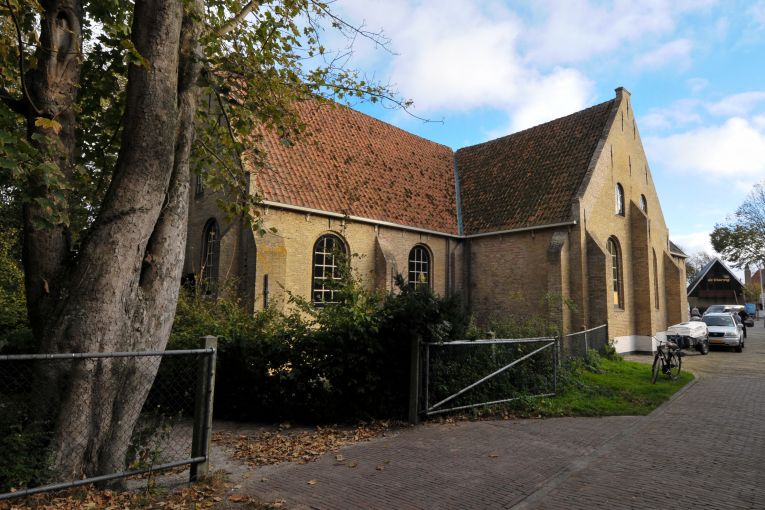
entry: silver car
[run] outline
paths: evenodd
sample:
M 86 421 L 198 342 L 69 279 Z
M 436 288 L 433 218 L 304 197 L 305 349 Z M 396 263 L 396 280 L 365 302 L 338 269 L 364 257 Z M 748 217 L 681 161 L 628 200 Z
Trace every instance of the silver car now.
M 710 346 L 723 346 L 734 347 L 737 352 L 742 352 L 744 347 L 743 326 L 736 320 L 732 313 L 708 313 L 704 315 L 702 320 L 707 324 L 709 335 L 709 342 Z

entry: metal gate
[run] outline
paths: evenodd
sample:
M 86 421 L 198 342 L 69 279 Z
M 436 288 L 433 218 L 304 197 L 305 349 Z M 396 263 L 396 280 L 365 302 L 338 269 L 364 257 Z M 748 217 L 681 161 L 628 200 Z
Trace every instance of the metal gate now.
M 449 342 L 422 344 L 422 387 L 420 392 L 422 405 L 418 406 L 424 415 L 429 416 L 454 411 L 509 402 L 521 398 L 555 396 L 557 387 L 558 340 L 552 337 L 517 339 L 461 340 Z

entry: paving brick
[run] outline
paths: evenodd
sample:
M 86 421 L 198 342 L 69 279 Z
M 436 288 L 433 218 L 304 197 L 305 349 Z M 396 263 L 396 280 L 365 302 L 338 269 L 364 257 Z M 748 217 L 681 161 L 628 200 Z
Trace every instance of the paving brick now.
M 765 405 L 765 330 L 761 325 L 751 330 L 744 353 L 713 351 L 707 357 L 691 353 L 684 359 L 684 368 L 697 374 L 697 381 L 668 403 L 646 417 L 571 418 L 426 424 L 403 430 L 394 435 L 343 448 L 344 464 L 338 464 L 332 454 L 305 465 L 285 464 L 258 469 L 242 482 L 241 490 L 268 500 L 286 500 L 286 509 L 362 509 L 533 508 L 538 509 L 765 508 Z

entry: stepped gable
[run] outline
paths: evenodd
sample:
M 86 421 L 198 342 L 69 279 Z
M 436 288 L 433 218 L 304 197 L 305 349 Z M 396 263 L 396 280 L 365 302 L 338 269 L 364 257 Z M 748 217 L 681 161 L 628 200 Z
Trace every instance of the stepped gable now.
M 468 235 L 559 223 L 572 220 L 572 203 L 587 172 L 590 162 L 610 116 L 615 100 L 611 100 L 561 118 L 491 141 L 461 149 L 456 152 L 462 199 L 462 210 L 465 234 Z
M 306 134 L 292 146 L 285 146 L 274 132 L 264 133 L 264 145 L 267 155 L 266 166 L 255 172 L 254 180 L 256 191 L 262 193 L 264 200 L 284 204 L 343 214 L 451 234 L 458 234 L 453 153 L 450 148 L 424 139 L 349 108 L 337 104 L 312 100 L 300 103 L 297 107 L 300 118 L 306 125 Z

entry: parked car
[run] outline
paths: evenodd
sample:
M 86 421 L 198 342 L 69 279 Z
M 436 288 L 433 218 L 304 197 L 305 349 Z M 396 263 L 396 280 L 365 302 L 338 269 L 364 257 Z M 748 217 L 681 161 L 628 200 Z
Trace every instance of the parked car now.
M 733 312 L 737 313 L 740 310 L 744 308 L 743 305 L 725 304 L 717 304 L 709 306 L 705 311 L 703 315 L 714 313 Z
M 755 313 L 750 312 L 749 309 L 752 308 L 754 312 L 754 305 L 738 305 L 726 304 L 724 305 L 712 305 L 705 310 L 704 315 L 711 313 L 716 313 L 729 312 L 738 314 L 743 310 L 746 314 L 745 318 L 742 319 L 743 323 L 746 327 L 753 327 L 754 325 Z
M 737 352 L 742 352 L 744 347 L 743 326 L 740 322 L 736 320 L 737 316 L 733 313 L 729 312 L 725 312 L 717 313 L 705 313 L 702 319 L 707 325 L 710 346 L 723 346 L 734 347 Z

